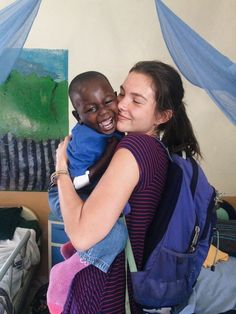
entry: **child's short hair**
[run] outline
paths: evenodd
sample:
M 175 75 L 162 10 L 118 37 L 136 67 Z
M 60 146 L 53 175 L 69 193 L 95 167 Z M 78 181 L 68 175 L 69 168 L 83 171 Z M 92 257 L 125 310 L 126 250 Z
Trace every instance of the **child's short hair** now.
M 80 74 L 73 78 L 69 86 L 69 95 L 78 88 L 78 86 L 86 81 L 95 80 L 95 79 L 100 80 L 106 80 L 108 84 L 112 87 L 109 81 L 105 75 L 99 72 L 95 71 L 88 71 Z

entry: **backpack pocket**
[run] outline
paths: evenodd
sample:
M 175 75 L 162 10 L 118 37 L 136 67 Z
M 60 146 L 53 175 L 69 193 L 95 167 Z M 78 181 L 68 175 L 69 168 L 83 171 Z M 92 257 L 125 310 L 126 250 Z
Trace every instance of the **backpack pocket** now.
M 179 253 L 163 247 L 157 252 L 150 257 L 143 271 L 131 273 L 132 278 L 134 298 L 136 302 L 145 307 L 161 307 L 178 305 L 187 300 L 192 292 L 192 276 L 195 276 L 196 252 L 190 253 Z

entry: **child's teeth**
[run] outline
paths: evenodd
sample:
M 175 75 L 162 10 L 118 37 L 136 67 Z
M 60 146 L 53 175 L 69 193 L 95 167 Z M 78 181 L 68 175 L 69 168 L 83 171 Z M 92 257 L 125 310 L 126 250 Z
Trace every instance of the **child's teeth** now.
M 109 125 L 112 121 L 112 119 L 111 119 L 104 121 L 100 123 L 102 126 L 106 126 Z

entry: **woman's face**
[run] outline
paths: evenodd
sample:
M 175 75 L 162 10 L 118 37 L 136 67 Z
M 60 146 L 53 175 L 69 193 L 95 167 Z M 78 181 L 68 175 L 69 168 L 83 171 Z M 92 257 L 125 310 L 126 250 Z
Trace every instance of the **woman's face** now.
M 153 85 L 152 80 L 149 76 L 136 72 L 130 72 L 124 82 L 120 88 L 120 92 L 118 98 L 118 109 L 119 111 L 118 116 L 117 129 L 122 132 L 135 132 L 142 133 L 150 135 L 155 135 L 155 130 L 157 126 L 159 121 L 158 117 L 159 115 L 156 111 L 156 106 L 155 93 L 152 86 Z

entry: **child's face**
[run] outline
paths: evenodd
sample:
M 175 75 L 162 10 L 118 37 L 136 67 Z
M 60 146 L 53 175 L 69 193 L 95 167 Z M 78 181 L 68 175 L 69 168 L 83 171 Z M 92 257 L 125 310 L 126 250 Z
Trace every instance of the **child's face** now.
M 118 114 L 117 99 L 116 94 L 113 90 L 109 83 L 104 79 L 93 79 L 95 80 L 86 81 L 80 85 L 78 91 L 73 92 L 70 96 L 73 105 L 75 109 L 73 113 L 77 120 L 94 129 L 100 133 L 109 134 L 113 133 L 116 129 L 117 115 Z

